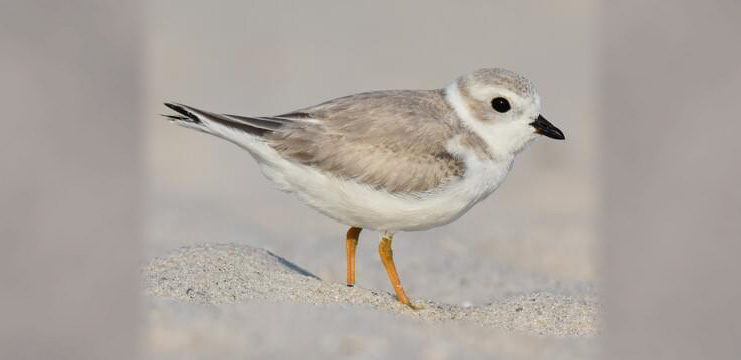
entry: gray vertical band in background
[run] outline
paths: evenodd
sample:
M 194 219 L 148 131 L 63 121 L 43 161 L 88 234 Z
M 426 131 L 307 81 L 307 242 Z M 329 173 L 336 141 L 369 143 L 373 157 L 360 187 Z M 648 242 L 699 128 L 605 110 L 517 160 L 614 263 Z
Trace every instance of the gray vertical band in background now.
M 140 70 L 142 21 L 137 1 L 5 1 L 0 6 L 0 101 L 2 105 L 0 125 L 0 349 L 0 359 L 131 359 L 137 356 L 136 336 L 137 312 L 136 252 L 139 228 L 138 211 L 140 175 Z
M 605 48 L 604 139 L 605 219 L 603 228 L 606 242 L 608 351 L 615 359 L 741 359 L 741 159 L 741 116 L 739 106 L 741 88 L 740 3 L 732 1 L 677 1 L 667 2 L 631 0 L 605 4 L 606 31 Z

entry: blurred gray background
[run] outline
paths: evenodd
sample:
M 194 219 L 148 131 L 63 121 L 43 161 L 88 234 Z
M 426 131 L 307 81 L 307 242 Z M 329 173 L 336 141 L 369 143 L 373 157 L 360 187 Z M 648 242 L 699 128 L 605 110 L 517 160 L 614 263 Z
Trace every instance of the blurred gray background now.
M 138 3 L 108 0 L 67 2 L 33 1 L 0 1 L 0 102 L 2 109 L 0 146 L 0 359 L 131 359 L 138 355 L 138 330 L 142 323 L 138 311 L 138 270 L 134 265 L 140 251 L 143 223 L 140 216 L 143 187 L 142 97 L 144 68 L 138 60 L 143 57 L 142 39 L 144 20 Z
M 566 143 L 541 139 L 519 157 L 511 175 L 496 193 L 453 224 L 430 231 L 398 234 L 394 247 L 400 272 L 409 293 L 452 302 L 485 302 L 501 291 L 520 291 L 540 284 L 522 285 L 522 279 L 496 277 L 502 269 L 576 282 L 592 281 L 596 278 L 594 221 L 597 202 L 595 165 L 599 157 L 596 72 L 597 10 L 595 1 L 574 0 L 555 2 L 544 1 L 397 2 L 393 1 L 357 2 L 318 1 L 306 2 L 250 2 L 152 1 L 146 64 L 149 82 L 144 123 L 150 197 L 147 254 L 157 255 L 182 245 L 206 242 L 237 242 L 267 248 L 309 269 L 324 279 L 339 282 L 344 280 L 344 227 L 298 202 L 295 198 L 272 189 L 248 153 L 227 142 L 170 124 L 154 115 L 165 110 L 162 101 L 174 101 L 225 113 L 248 114 L 278 114 L 351 93 L 383 89 L 431 89 L 445 86 L 461 75 L 482 67 L 505 67 L 533 79 L 542 97 L 544 114 L 567 133 Z M 358 285 L 386 290 L 389 283 L 377 257 L 378 233 L 363 233 L 358 253 Z M 461 283 L 471 284 L 469 290 L 459 291 Z
M 741 261 L 741 164 L 739 160 L 741 124 L 738 107 L 741 84 L 741 48 L 739 44 L 741 5 L 738 1 L 680 2 L 650 2 L 631 0 L 605 6 L 604 40 L 603 117 L 603 208 L 600 233 L 605 242 L 607 319 L 608 326 L 607 349 L 613 359 L 741 359 Z

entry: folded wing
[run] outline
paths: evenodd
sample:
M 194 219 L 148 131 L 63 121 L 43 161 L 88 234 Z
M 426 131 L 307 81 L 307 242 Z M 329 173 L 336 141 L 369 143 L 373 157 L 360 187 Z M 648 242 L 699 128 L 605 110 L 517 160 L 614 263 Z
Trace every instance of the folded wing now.
M 442 92 L 434 91 L 383 91 L 359 94 L 337 99 L 292 113 L 267 119 L 285 119 L 281 126 L 263 135 L 264 139 L 285 158 L 320 169 L 337 177 L 348 179 L 391 193 L 420 193 L 433 191 L 463 175 L 465 168 L 463 161 L 447 151 L 445 144 L 460 130 L 454 114 L 445 101 Z

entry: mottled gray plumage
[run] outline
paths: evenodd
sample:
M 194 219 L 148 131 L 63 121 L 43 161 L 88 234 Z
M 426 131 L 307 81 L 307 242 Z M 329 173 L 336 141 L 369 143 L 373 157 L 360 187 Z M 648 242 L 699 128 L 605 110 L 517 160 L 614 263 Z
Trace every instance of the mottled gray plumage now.
M 444 148 L 449 138 L 465 132 L 450 106 L 445 102 L 442 90 L 417 91 L 399 90 L 362 93 L 340 98 L 298 111 L 314 121 L 297 121 L 264 136 L 267 142 L 286 158 L 317 168 L 340 177 L 349 179 L 394 193 L 411 193 L 431 190 L 452 179 L 463 175 L 465 169 L 463 161 Z M 478 137 L 470 132 L 469 138 Z
M 479 69 L 466 76 L 460 78 L 461 83 L 461 88 L 465 89 L 472 85 L 477 84 L 481 86 L 505 88 L 524 98 L 532 97 L 536 92 L 534 85 L 530 80 L 512 71 L 501 68 L 487 68 L 483 69 Z

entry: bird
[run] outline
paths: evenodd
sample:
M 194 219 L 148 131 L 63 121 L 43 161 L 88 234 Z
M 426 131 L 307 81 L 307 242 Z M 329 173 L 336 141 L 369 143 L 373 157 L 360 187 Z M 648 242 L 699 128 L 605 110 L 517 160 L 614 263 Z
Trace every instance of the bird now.
M 531 80 L 512 71 L 501 68 L 483 68 L 459 77 L 447 86 L 431 90 L 384 90 L 359 93 L 337 98 L 312 106 L 274 116 L 246 116 L 217 113 L 174 102 L 164 104 L 176 114 L 162 114 L 178 125 L 213 135 L 233 143 L 250 153 L 259 165 L 261 171 L 279 190 L 293 194 L 310 207 L 348 227 L 345 237 L 347 286 L 355 286 L 355 253 L 361 231 L 367 229 L 381 232 L 378 252 L 398 301 L 412 309 L 419 309 L 406 295 L 397 272 L 392 251 L 392 241 L 396 232 L 425 230 L 451 223 L 497 189 L 511 170 L 515 157 L 539 136 L 564 140 L 564 133 L 540 114 L 541 100 Z

